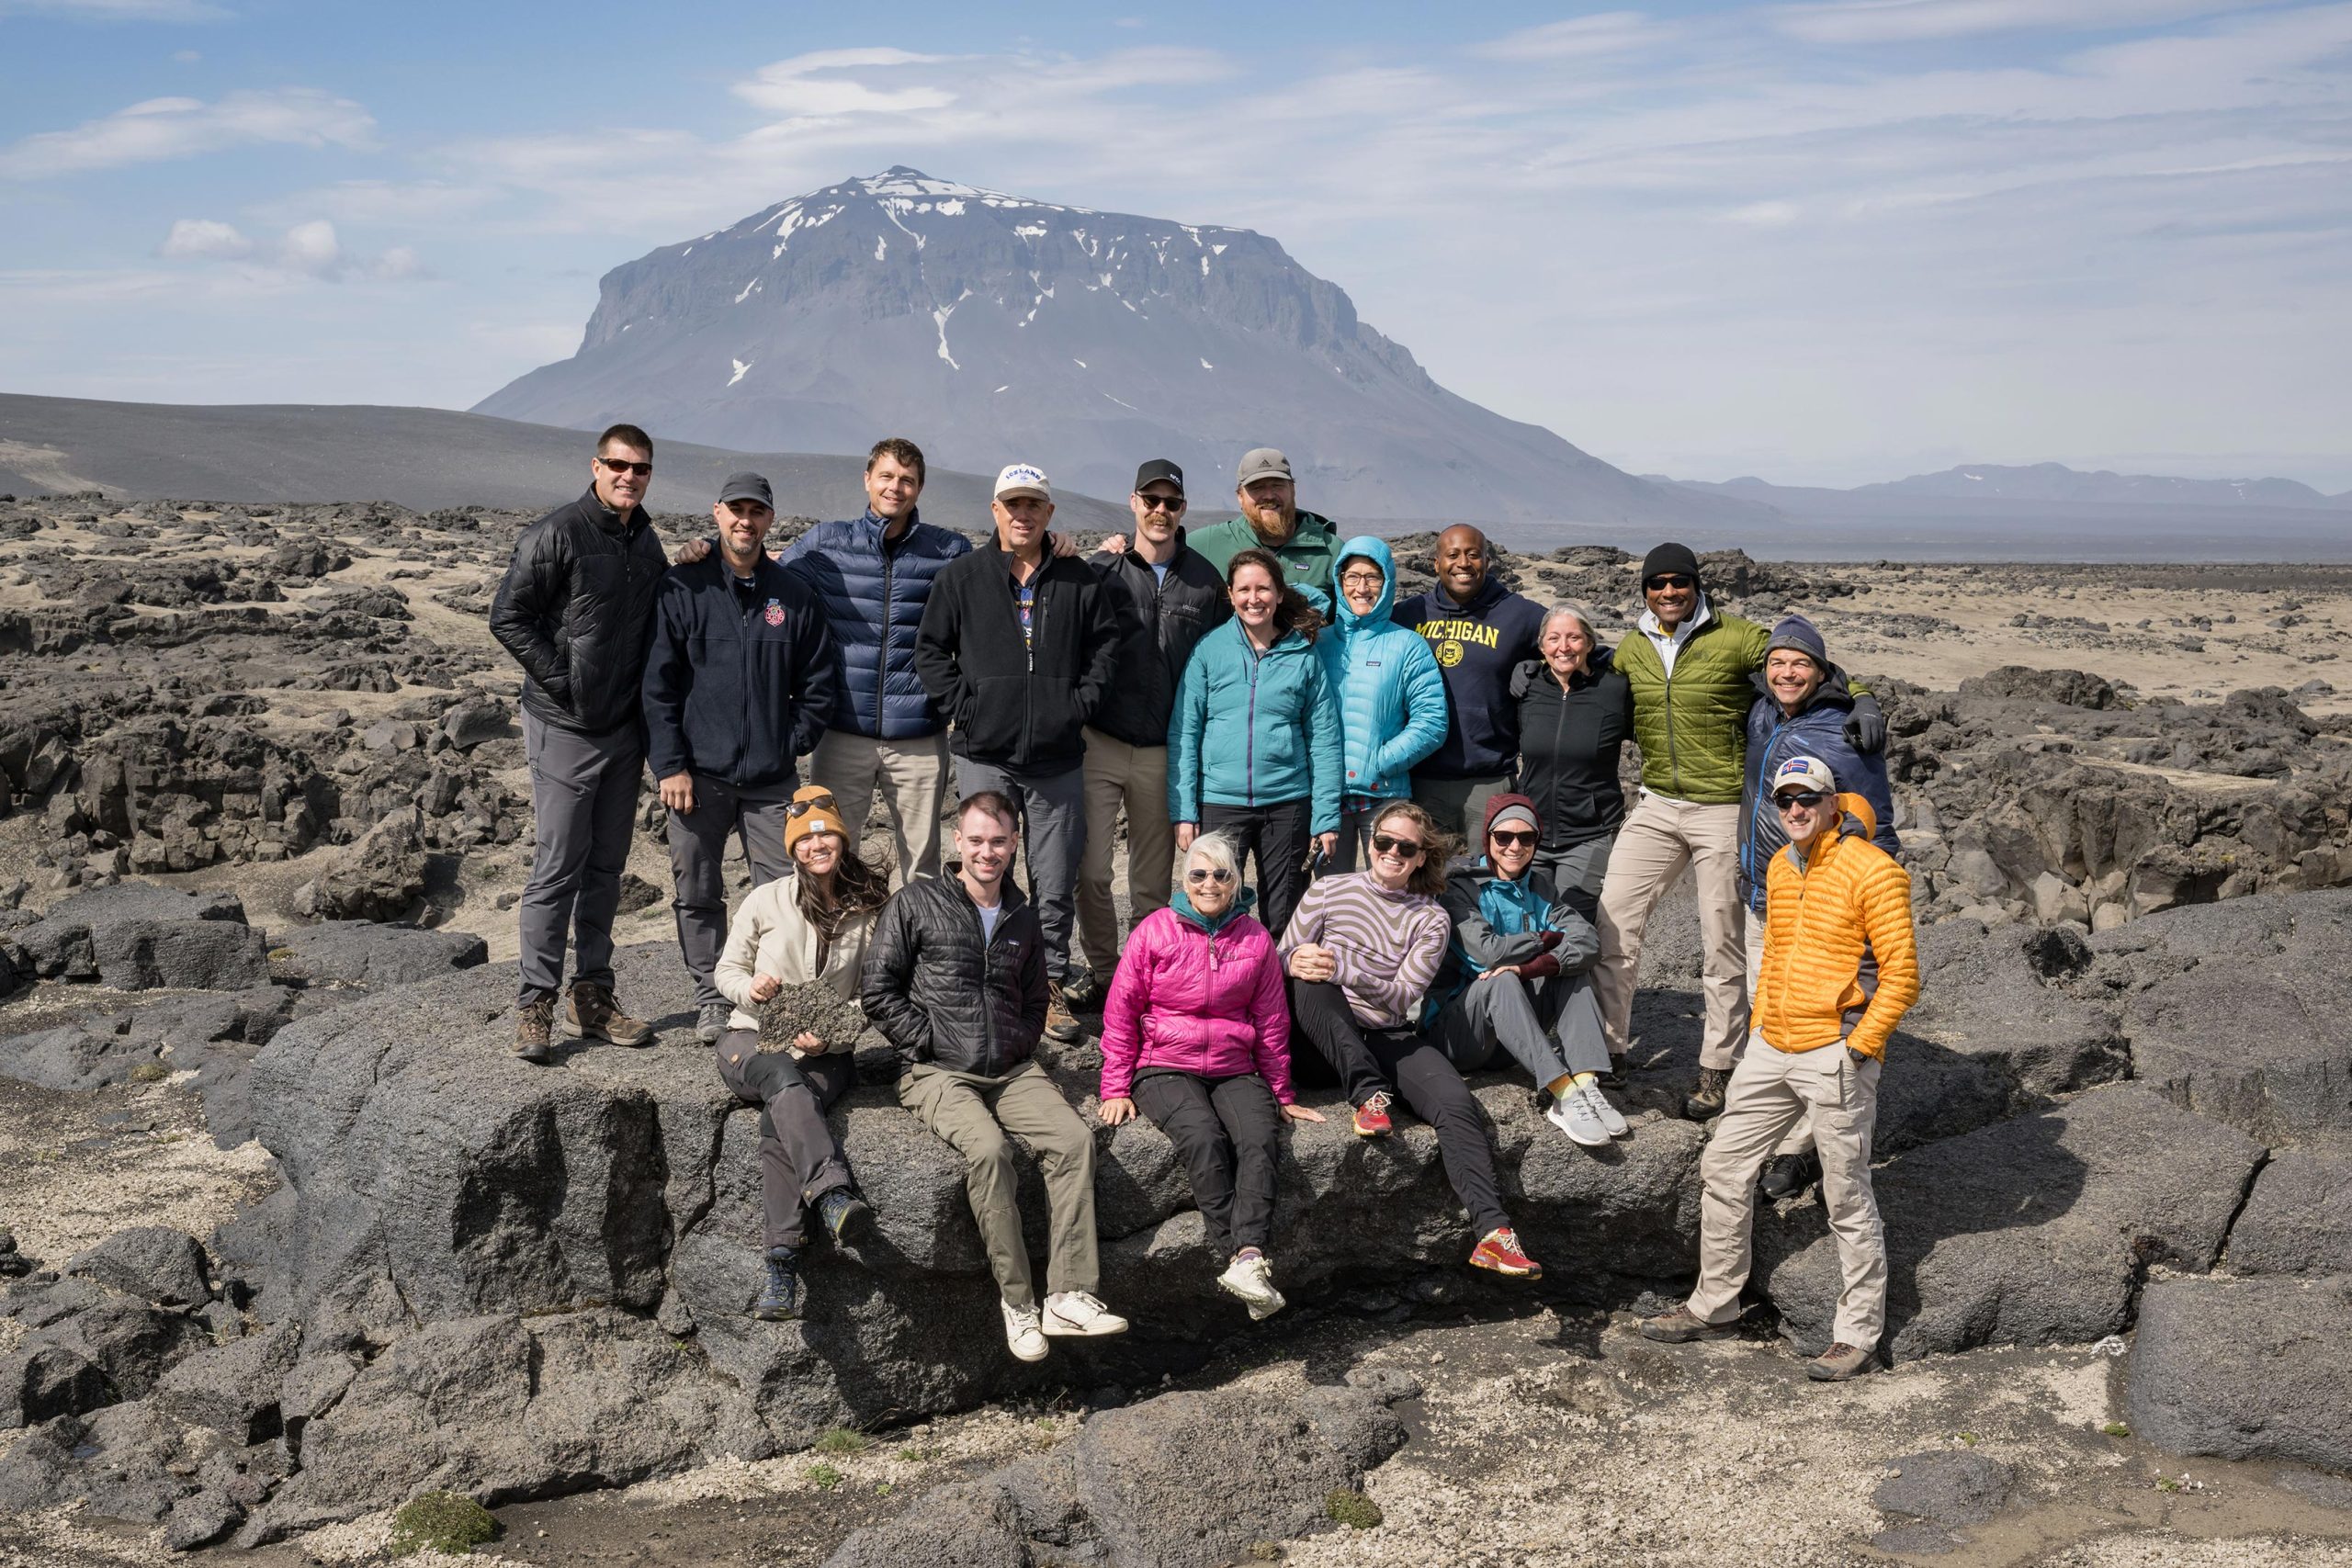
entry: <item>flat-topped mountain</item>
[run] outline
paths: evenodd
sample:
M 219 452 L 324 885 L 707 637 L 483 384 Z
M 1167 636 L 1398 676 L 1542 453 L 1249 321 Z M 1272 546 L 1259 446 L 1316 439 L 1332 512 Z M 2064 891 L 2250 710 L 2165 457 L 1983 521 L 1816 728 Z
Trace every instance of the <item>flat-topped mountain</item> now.
M 895 168 L 778 203 L 729 228 L 662 248 L 609 272 L 576 355 L 525 376 L 477 405 L 480 413 L 584 428 L 628 417 L 661 435 L 727 446 L 862 453 L 879 434 L 910 434 L 937 464 L 988 471 L 1013 458 L 1040 462 L 1057 481 L 1101 495 L 1124 494 L 1141 458 L 1170 456 L 1187 467 L 1197 499 L 1221 498 L 1244 449 L 1279 445 L 1300 469 L 1302 504 L 1347 519 L 1397 517 L 1735 526 L 1770 520 L 1764 508 L 1637 479 L 1585 454 L 1543 427 L 1507 419 L 1439 387 L 1407 349 L 1362 321 L 1344 290 L 1306 272 L 1275 240 L 1257 232 L 1035 202 Z

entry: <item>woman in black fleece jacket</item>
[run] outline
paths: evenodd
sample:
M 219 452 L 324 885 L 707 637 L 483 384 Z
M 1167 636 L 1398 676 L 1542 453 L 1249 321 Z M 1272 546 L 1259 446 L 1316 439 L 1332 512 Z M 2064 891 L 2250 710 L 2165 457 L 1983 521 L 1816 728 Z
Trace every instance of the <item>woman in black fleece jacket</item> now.
M 1511 789 L 1533 800 L 1544 827 L 1534 868 L 1547 874 L 1561 897 L 1589 920 L 1597 920 L 1598 898 L 1612 843 L 1626 810 L 1619 767 L 1621 749 L 1633 731 L 1630 683 L 1613 666 L 1611 649 L 1601 647 L 1589 617 L 1578 606 L 1564 604 L 1545 613 L 1539 641 L 1543 658 L 1519 665 L 1510 686 L 1519 702 L 1520 766 Z

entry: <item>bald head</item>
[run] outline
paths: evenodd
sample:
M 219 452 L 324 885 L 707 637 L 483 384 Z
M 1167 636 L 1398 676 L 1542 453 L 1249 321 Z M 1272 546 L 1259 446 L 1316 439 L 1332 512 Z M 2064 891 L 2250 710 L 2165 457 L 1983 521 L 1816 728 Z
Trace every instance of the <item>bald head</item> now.
M 1457 604 L 1466 604 L 1483 587 L 1489 569 L 1489 548 L 1485 534 L 1470 525 L 1457 525 L 1445 530 L 1439 537 L 1435 557 L 1435 572 L 1442 589 Z

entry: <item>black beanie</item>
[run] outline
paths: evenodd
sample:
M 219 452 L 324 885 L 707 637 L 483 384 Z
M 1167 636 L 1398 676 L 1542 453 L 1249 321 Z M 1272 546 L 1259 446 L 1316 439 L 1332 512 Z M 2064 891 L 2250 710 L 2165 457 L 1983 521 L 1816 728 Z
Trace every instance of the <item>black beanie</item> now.
M 1661 574 L 1677 573 L 1688 575 L 1696 582 L 1700 574 L 1699 562 L 1693 552 L 1686 546 L 1677 543 L 1663 543 L 1653 548 L 1645 558 L 1642 570 L 1642 581 L 1645 586 L 1651 579 Z

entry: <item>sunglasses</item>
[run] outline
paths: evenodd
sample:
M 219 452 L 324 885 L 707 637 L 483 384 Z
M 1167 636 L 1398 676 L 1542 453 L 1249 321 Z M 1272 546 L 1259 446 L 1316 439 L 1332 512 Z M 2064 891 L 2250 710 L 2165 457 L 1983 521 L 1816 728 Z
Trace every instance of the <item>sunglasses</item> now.
M 1221 867 L 1191 867 L 1186 869 L 1185 879 L 1188 885 L 1200 885 L 1212 883 L 1221 886 L 1227 884 L 1234 880 L 1234 873 Z
M 1163 511 L 1176 512 L 1184 510 L 1188 502 L 1183 496 L 1163 496 L 1137 492 L 1136 498 L 1147 511 Z
M 599 455 L 595 460 L 616 476 L 625 473 L 631 473 L 639 477 L 649 477 L 652 470 L 651 461 L 635 461 Z
M 1645 580 L 1644 588 L 1650 591 L 1664 589 L 1688 589 L 1695 586 L 1695 580 L 1687 574 L 1668 573 L 1652 577 Z
M 1397 855 L 1409 859 L 1418 857 L 1423 852 L 1424 845 L 1415 839 L 1395 837 L 1387 834 L 1375 833 L 1372 840 L 1373 848 L 1377 853 Z
M 1497 829 L 1490 836 L 1495 844 L 1504 847 L 1532 847 L 1537 843 L 1538 834 L 1531 830 L 1506 830 Z
M 1782 794 L 1775 796 L 1775 805 L 1783 813 L 1799 808 L 1810 809 L 1816 807 L 1832 797 L 1826 792 L 1804 791 Z
M 832 812 L 838 810 L 832 795 L 827 794 L 806 799 L 796 799 L 786 805 L 786 813 L 787 819 L 797 818 L 815 811 Z

